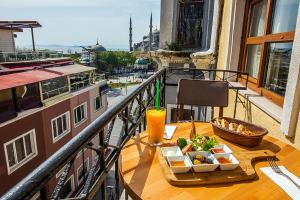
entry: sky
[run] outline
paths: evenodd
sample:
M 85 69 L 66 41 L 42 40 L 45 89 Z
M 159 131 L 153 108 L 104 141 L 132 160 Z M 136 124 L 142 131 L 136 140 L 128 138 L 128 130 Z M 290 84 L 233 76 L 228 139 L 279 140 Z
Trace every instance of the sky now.
M 128 40 L 129 30 L 129 17 L 132 16 L 133 26 L 133 42 L 138 42 L 142 40 L 142 36 L 149 33 L 149 29 L 150 13 L 153 12 L 153 26 L 159 29 L 160 13 L 160 0 L 0 0 L 0 20 L 34 20 L 39 22 L 43 27 L 34 29 L 35 39 L 37 45 L 88 45 L 95 44 L 98 36 L 100 44 L 107 48 L 111 48 L 128 49 L 129 44 Z M 16 45 L 21 48 L 25 46 L 31 45 L 31 35 L 28 29 L 23 32 L 17 34 Z

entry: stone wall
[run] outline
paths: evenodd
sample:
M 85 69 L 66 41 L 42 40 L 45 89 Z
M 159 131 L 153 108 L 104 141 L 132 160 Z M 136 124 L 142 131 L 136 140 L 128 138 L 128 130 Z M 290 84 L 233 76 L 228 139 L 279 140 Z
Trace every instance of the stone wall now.
M 159 44 L 160 49 L 162 49 L 166 47 L 166 42 L 169 43 L 173 42 L 175 38 L 175 32 L 176 26 L 177 0 L 161 0 L 161 4 L 160 31 L 160 46 Z
M 219 37 L 220 21 L 222 17 L 223 0 L 214 0 L 213 7 L 211 7 L 213 12 L 211 22 L 212 29 L 209 33 L 210 37 L 210 42 L 209 49 L 198 51 L 194 49 L 192 50 L 185 50 L 177 52 L 175 51 L 158 50 L 158 51 L 150 53 L 151 58 L 158 64 L 159 68 L 170 66 L 174 65 L 179 66 L 202 68 L 206 69 L 212 65 L 215 65 L 217 62 L 217 57 L 218 47 L 217 42 Z M 160 37 L 160 49 L 164 49 L 166 47 L 165 43 L 168 42 L 169 43 L 174 42 L 176 38 L 175 35 L 177 27 L 177 18 L 178 0 L 161 0 Z
M 189 52 L 183 52 L 165 51 L 161 50 L 161 51 L 152 52 L 151 51 L 150 56 L 154 61 L 158 63 L 159 69 L 163 68 L 161 67 L 176 66 L 194 67 L 199 68 L 206 69 L 210 67 L 210 65 L 214 65 L 216 62 L 216 56 L 215 56 L 211 54 L 205 55 L 199 55 L 195 56 L 193 55 Z

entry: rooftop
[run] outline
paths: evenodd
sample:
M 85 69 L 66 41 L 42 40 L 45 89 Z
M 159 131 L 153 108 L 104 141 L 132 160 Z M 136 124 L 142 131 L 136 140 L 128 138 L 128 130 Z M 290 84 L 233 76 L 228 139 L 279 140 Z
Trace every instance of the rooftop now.
M 36 69 L 38 70 L 33 70 L 22 72 L 9 74 L 0 76 L 0 82 L 1 82 L 0 86 L 0 90 L 2 90 L 16 87 L 29 84 L 38 82 L 49 79 L 55 78 L 61 76 L 63 76 L 63 73 L 59 73 L 54 71 L 52 71 L 45 69 Z
M 36 21 L 0 21 L 0 30 L 1 28 L 10 29 L 18 29 L 29 28 L 33 28 L 42 27 L 40 23 Z

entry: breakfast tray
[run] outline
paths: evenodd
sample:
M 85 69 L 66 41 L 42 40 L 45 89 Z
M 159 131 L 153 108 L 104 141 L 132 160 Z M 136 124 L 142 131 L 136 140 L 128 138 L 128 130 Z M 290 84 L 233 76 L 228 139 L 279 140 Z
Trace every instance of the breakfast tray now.
M 238 159 L 240 163 L 238 167 L 234 170 L 226 171 L 222 171 L 218 169 L 212 172 L 205 172 L 197 173 L 190 171 L 189 173 L 179 174 L 174 174 L 171 170 L 166 160 L 163 156 L 160 148 L 157 152 L 160 165 L 161 165 L 164 175 L 167 181 L 172 185 L 179 186 L 204 185 L 208 184 L 225 183 L 229 183 L 252 179 L 257 176 L 256 172 L 252 165 L 252 161 L 264 160 L 268 158 L 275 158 L 275 154 L 268 150 L 250 151 L 246 151 L 234 152 L 233 155 Z

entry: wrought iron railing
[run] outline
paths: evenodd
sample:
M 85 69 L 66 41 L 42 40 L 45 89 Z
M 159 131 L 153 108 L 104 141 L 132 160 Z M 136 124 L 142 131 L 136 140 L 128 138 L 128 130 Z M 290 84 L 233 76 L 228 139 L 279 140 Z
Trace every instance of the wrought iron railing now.
M 126 96 L 117 104 L 111 107 L 99 117 L 85 128 L 83 131 L 74 137 L 60 149 L 45 161 L 37 168 L 6 193 L 1 199 L 6 200 L 25 199 L 29 199 L 39 192 L 41 199 L 58 199 L 72 165 L 78 153 L 86 148 L 90 149 L 96 153 L 95 159 L 85 178 L 83 187 L 78 190 L 75 195 L 71 196 L 71 199 L 91 199 L 96 196 L 102 199 L 107 199 L 106 186 L 106 178 L 109 171 L 114 165 L 115 169 L 115 181 L 114 192 L 112 192 L 114 199 L 118 199 L 120 193 L 118 169 L 118 163 L 117 159 L 122 148 L 129 139 L 136 134 L 146 129 L 145 114 L 146 108 L 154 105 L 155 87 L 155 83 L 158 79 L 161 83 L 161 93 L 160 98 L 161 106 L 166 106 L 166 88 L 171 87 L 176 87 L 179 79 L 183 78 L 206 79 L 214 80 L 218 79 L 225 80 L 234 79 L 236 81 L 243 75 L 248 76 L 247 74 L 235 71 L 217 70 L 207 70 L 176 68 L 166 68 L 157 72 L 145 81 L 136 89 Z M 63 168 L 59 178 L 53 191 L 48 191 L 47 185 L 54 175 Z M 117 122 L 122 125 L 118 133 L 118 139 L 113 145 L 110 140 L 111 136 Z M 246 89 L 246 86 L 231 86 L 230 88 L 235 90 Z M 96 135 L 99 139 L 99 144 L 92 143 L 91 141 Z

